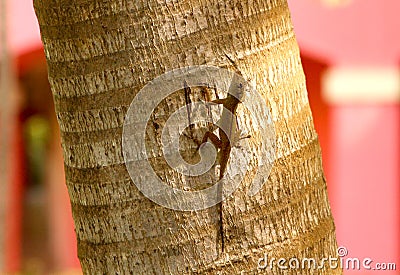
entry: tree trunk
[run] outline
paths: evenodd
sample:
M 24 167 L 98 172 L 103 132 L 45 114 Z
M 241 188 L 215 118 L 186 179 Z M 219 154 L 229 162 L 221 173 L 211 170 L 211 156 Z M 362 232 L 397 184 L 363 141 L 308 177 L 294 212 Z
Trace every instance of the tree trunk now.
M 35 0 L 34 4 L 40 27 L 49 69 L 49 77 L 61 132 L 67 185 L 72 206 L 78 244 L 78 255 L 85 274 L 253 274 L 257 271 L 271 273 L 258 267 L 261 258 L 308 258 L 336 257 L 336 238 L 321 163 L 320 149 L 308 103 L 304 76 L 286 0 L 242 1 L 163 1 Z M 131 102 L 144 85 L 156 77 L 172 69 L 193 65 L 205 64 L 230 68 L 229 55 L 245 78 L 251 80 L 270 108 L 276 135 L 276 159 L 268 180 L 253 198 L 245 193 L 251 181 L 251 172 L 244 180 L 240 188 L 223 203 L 223 221 L 226 239 L 223 254 L 218 248 L 218 207 L 195 211 L 177 211 L 160 206 L 142 195 L 130 178 L 123 158 L 122 133 L 124 119 Z M 158 174 L 167 184 L 182 187 L 181 177 L 168 168 L 158 154 L 161 141 L 157 133 L 159 125 L 155 123 L 182 105 L 183 93 L 178 93 L 157 107 L 147 127 L 147 142 L 156 141 L 155 149 L 150 150 L 151 162 Z M 305 269 L 304 273 L 339 274 L 341 269 L 326 269 L 320 270 Z M 278 268 L 275 263 L 273 274 L 298 274 L 299 270 Z M 201 92 L 194 90 L 192 100 Z M 231 157 L 230 164 L 238 160 Z

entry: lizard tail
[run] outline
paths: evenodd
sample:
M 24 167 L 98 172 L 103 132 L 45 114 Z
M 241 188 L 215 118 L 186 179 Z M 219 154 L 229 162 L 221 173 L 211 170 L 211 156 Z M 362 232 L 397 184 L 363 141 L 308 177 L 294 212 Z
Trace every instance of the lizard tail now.
M 223 222 L 223 204 L 221 201 L 219 204 L 219 227 L 220 237 L 219 235 L 221 242 L 221 250 L 223 254 L 225 247 L 224 229 Z
M 218 190 L 218 196 L 221 196 L 218 198 L 222 201 L 219 202 L 217 210 L 219 215 L 219 237 L 218 235 L 221 245 L 221 253 L 224 253 L 225 247 L 224 225 L 223 222 L 223 202 L 222 198 L 223 186 L 221 181 L 221 183 L 220 190 Z M 222 180 L 223 176 L 223 173 L 225 169 L 225 165 L 222 165 L 220 172 L 220 181 Z M 221 170 L 223 170 L 222 173 L 221 175 Z M 217 250 L 219 250 L 218 247 Z

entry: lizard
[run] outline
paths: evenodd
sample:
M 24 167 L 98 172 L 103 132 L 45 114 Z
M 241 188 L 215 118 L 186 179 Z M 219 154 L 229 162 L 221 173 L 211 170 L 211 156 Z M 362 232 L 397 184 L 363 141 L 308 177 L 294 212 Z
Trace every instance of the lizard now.
M 219 127 L 218 132 L 219 137 L 211 131 L 206 132 L 198 148 L 208 140 L 210 140 L 219 151 L 219 163 L 220 167 L 219 174 L 219 180 L 223 179 L 228 163 L 232 146 L 232 142 L 237 134 L 237 123 L 236 110 L 243 96 L 244 84 L 239 82 L 235 73 L 234 75 L 226 98 L 213 100 L 209 103 L 216 104 L 222 104 L 223 108 L 220 125 L 225 129 L 225 131 Z M 217 198 L 220 202 L 218 203 L 219 225 L 219 230 L 218 237 L 221 243 L 221 251 L 224 252 L 225 247 L 225 243 L 223 219 L 223 199 L 222 201 L 223 186 L 221 181 L 218 191 Z M 234 65 L 240 76 L 241 76 L 240 72 L 231 58 L 227 55 L 226 55 L 230 62 Z M 247 136 L 239 139 L 251 137 Z

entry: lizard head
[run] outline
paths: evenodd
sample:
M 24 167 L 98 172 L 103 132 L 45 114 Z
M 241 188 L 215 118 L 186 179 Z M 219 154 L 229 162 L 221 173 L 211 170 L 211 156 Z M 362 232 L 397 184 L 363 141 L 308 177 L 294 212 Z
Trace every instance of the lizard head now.
M 232 83 L 229 89 L 227 97 L 231 97 L 233 99 L 231 100 L 235 99 L 239 102 L 242 102 L 244 99 L 245 93 L 246 83 L 238 82 L 236 83 Z

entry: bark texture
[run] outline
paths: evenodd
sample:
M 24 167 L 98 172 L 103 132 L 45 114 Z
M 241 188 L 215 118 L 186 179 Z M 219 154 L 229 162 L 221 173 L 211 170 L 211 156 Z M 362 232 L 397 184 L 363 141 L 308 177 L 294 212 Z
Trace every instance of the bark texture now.
M 159 1 L 93 0 L 35 0 L 34 4 L 39 23 L 48 64 L 50 82 L 61 132 L 67 184 L 72 205 L 82 269 L 87 274 L 253 274 L 258 273 L 291 274 L 340 274 L 341 270 L 281 270 L 277 268 L 271 271 L 257 269 L 258 259 L 267 255 L 271 258 L 336 257 L 336 243 L 334 225 L 329 206 L 321 162 L 320 149 L 308 102 L 304 76 L 286 0 Z M 125 167 L 121 145 L 122 128 L 125 114 L 133 98 L 146 83 L 166 71 L 184 66 L 204 64 L 226 67 L 230 64 L 225 55 L 230 55 L 246 78 L 251 79 L 268 103 L 274 121 L 277 138 L 277 158 L 268 181 L 255 197 L 247 197 L 246 190 L 252 174 L 224 205 L 224 222 L 226 230 L 225 253 L 218 253 L 216 247 L 219 216 L 211 209 L 194 212 L 178 212 L 156 205 L 141 194 L 131 180 Z M 153 150 L 153 165 L 169 184 L 179 186 L 181 178 L 164 167 L 157 150 Z M 169 112 L 181 106 L 183 96 L 161 103 L 159 108 L 164 114 L 153 117 L 153 122 L 164 118 Z M 149 123 L 149 140 L 160 142 L 156 137 L 158 126 Z

